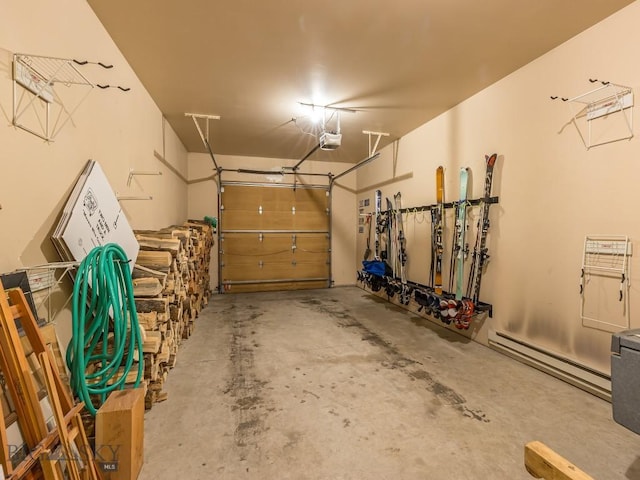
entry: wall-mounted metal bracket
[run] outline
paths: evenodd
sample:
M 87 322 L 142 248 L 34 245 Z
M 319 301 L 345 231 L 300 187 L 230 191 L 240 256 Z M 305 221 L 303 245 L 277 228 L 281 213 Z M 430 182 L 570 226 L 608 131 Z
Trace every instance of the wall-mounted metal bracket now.
M 153 200 L 153 196 L 149 195 L 142 196 L 126 195 L 120 195 L 120 194 L 116 192 L 116 196 L 117 200 Z
M 571 98 L 565 97 L 559 97 L 570 106 L 572 118 L 565 126 L 572 122 L 584 146 L 588 149 L 597 146 L 633 138 L 633 117 L 634 95 L 631 87 L 616 84 L 606 81 L 599 81 L 595 79 L 589 79 L 590 83 L 600 82 L 600 86 L 586 93 Z M 606 119 L 610 117 L 622 119 L 621 125 L 612 130 L 611 122 L 607 122 L 607 127 L 596 135 L 593 130 L 595 125 L 600 124 L 596 120 L 602 118 Z M 551 96 L 554 101 L 559 96 Z
M 375 154 L 380 141 L 381 137 L 385 136 L 385 137 L 391 134 L 383 132 L 378 132 L 363 130 L 362 133 L 368 135 L 369 149 L 369 157 L 373 156 Z M 372 136 L 376 137 L 374 144 L 372 146 Z
M 73 64 L 73 60 L 25 54 L 13 54 L 13 125 L 26 131 L 48 142 L 52 141 L 64 125 L 70 120 L 77 109 L 92 90 L 94 86 Z M 86 87 L 84 92 L 73 104 L 66 107 L 55 88 L 57 84 L 72 86 Z M 52 112 L 53 108 L 59 113 Z
M 134 176 L 143 175 L 150 175 L 148 176 L 155 175 L 159 176 L 163 174 L 162 173 L 161 171 L 139 171 L 132 169 L 130 169 L 128 178 L 127 183 L 128 188 L 131 184 L 132 179 Z
M 185 113 L 185 117 L 191 117 L 196 127 L 202 141 L 209 153 L 214 164 L 216 171 L 220 173 L 220 168 L 216 161 L 210 145 L 209 138 L 209 120 L 219 120 L 221 117 L 217 115 L 198 114 L 192 113 Z M 205 130 L 204 134 L 198 119 L 205 119 Z

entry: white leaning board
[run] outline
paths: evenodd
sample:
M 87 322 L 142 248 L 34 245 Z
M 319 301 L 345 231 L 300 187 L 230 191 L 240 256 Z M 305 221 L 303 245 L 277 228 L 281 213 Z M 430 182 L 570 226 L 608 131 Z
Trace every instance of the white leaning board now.
M 139 250 L 139 245 L 124 213 L 121 208 L 116 196 L 99 164 L 95 162 L 82 187 L 72 208 L 65 228 L 62 234 L 62 238 L 74 260 L 81 261 L 86 257 L 93 248 L 110 243 L 116 243 L 122 247 L 130 261 L 130 269 L 134 266 Z

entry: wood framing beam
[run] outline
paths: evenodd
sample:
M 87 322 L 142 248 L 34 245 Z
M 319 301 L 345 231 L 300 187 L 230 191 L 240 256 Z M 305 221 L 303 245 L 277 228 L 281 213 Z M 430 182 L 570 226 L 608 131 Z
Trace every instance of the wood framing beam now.
M 539 441 L 533 441 L 526 444 L 524 454 L 525 468 L 533 477 L 548 480 L 594 480 L 594 479 L 567 460 Z

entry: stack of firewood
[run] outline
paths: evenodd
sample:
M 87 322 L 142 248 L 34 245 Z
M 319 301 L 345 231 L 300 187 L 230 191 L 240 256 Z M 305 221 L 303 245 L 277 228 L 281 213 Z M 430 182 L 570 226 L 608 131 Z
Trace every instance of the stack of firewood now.
M 139 324 L 143 330 L 145 373 L 147 389 L 145 403 L 147 410 L 155 403 L 166 399 L 167 395 L 163 390 L 163 385 L 171 368 L 175 367 L 179 347 L 183 339 L 188 339 L 194 329 L 194 322 L 202 308 L 206 305 L 211 293 L 209 271 L 210 257 L 213 244 L 213 228 L 208 224 L 195 221 L 189 221 L 179 226 L 172 226 L 156 231 L 135 231 L 140 250 L 133 272 L 134 293 Z

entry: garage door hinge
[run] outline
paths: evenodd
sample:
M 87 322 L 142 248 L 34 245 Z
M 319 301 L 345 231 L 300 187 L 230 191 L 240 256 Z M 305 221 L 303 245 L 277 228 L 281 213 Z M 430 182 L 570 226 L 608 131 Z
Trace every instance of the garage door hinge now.
M 296 259 L 292 260 L 291 264 L 295 267 L 297 264 L 296 260 L 294 260 Z
M 263 212 L 263 209 L 261 205 L 260 205 L 258 209 L 258 212 L 261 216 Z
M 296 211 L 296 210 L 295 206 L 292 206 L 292 215 L 295 215 Z
M 259 237 L 259 241 L 262 242 L 263 240 L 263 234 L 261 233 L 257 236 Z
M 261 268 L 262 269 L 264 265 L 264 262 L 263 261 L 259 261 L 258 264 L 259 268 Z
M 328 208 L 326 208 L 326 214 L 329 215 L 330 215 L 330 209 Z

